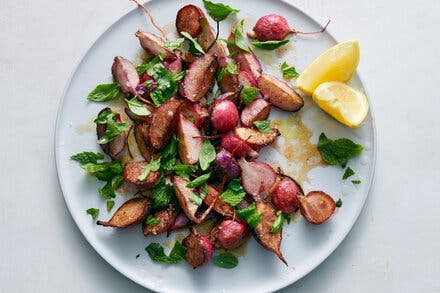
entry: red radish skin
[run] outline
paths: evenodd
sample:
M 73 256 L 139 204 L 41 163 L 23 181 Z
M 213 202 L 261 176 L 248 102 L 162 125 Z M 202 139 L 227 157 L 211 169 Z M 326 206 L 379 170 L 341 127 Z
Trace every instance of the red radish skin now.
M 268 117 L 270 113 L 271 109 L 271 104 L 265 100 L 261 98 L 259 98 L 254 100 L 251 104 L 245 107 L 242 111 L 240 116 L 241 124 L 244 126 L 249 127 L 253 127 L 253 122 L 261 120 L 266 120 Z
M 196 268 L 206 264 L 211 260 L 213 252 L 213 245 L 209 239 L 205 235 L 194 233 L 190 233 L 182 242 L 183 246 L 185 246 L 187 250 L 185 256 L 185 260 L 194 268 Z
M 119 56 L 114 57 L 114 62 L 111 69 L 113 77 L 120 86 L 122 92 L 126 93 L 130 93 L 134 95 L 138 95 L 137 94 L 136 88 L 138 84 L 140 79 L 137 71 L 133 64 L 128 60 Z
M 299 187 L 294 181 L 286 178 L 284 178 L 277 183 L 272 193 L 272 201 L 276 209 L 288 214 L 293 213 L 299 206 L 299 202 L 296 195 L 302 195 L 301 189 Z
M 221 138 L 221 147 L 227 150 L 234 155 L 234 157 L 238 158 L 242 157 L 247 156 L 253 159 L 255 159 L 259 156 L 258 152 L 257 152 L 250 147 L 248 143 L 237 138 L 227 135 L 222 135 Z
M 207 53 L 197 58 L 192 62 L 186 75 L 181 86 L 180 90 L 184 97 L 191 101 L 196 102 L 205 96 L 213 85 L 215 81 L 215 74 L 218 67 L 217 56 L 211 53 Z
M 177 127 L 177 135 L 179 139 L 178 146 L 178 152 L 181 160 L 183 164 L 187 164 L 192 165 L 197 163 L 199 159 L 201 149 L 203 142 L 203 138 L 201 138 L 201 134 L 199 129 L 194 123 L 187 119 L 182 115 L 180 115 L 178 120 Z
M 208 118 L 209 116 L 208 110 L 200 105 L 200 103 L 195 103 L 188 100 L 185 100 L 182 104 L 180 108 L 180 113 L 186 118 L 191 121 L 192 120 L 195 125 L 199 128 L 201 127 Z
M 248 162 L 242 157 L 238 162 L 242 170 L 241 174 L 242 184 L 245 189 L 247 193 L 258 199 L 267 197 L 270 193 L 276 181 L 277 176 L 275 170 L 271 166 L 266 163 L 260 162 Z
M 144 50 L 145 50 L 149 53 L 155 56 L 161 54 L 164 59 L 171 59 L 176 57 L 174 53 L 166 48 L 165 49 L 164 42 L 159 36 L 158 36 L 152 33 L 139 30 L 134 34 L 138 38 L 141 45 Z
M 307 195 L 303 196 L 298 196 L 299 204 L 301 213 L 308 222 L 314 224 L 318 225 L 323 223 L 328 220 L 333 213 L 336 207 L 336 203 L 329 195 L 322 191 L 310 191 Z
M 239 222 L 231 219 L 227 219 L 222 221 L 216 228 L 212 230 L 211 234 L 211 238 L 214 242 L 217 248 L 232 249 L 239 247 L 243 244 L 248 234 L 249 230 L 247 224 L 244 222 Z
M 176 58 L 165 60 L 163 62 L 166 69 L 170 70 L 172 73 L 176 74 L 181 72 L 182 70 L 182 61 L 180 53 L 176 53 Z
M 227 132 L 233 130 L 237 126 L 238 122 L 238 112 L 237 108 L 234 103 L 228 100 L 222 100 L 214 105 L 211 115 L 211 121 L 212 125 L 217 131 L 222 132 Z
M 240 71 L 238 75 L 238 80 L 239 86 L 257 87 L 257 83 L 253 75 L 250 73 L 246 71 Z
M 194 39 L 199 35 L 201 31 L 200 20 L 205 17 L 203 11 L 199 7 L 190 4 L 183 7 L 179 10 L 176 16 L 176 28 L 178 33 L 186 32 L 190 34 Z

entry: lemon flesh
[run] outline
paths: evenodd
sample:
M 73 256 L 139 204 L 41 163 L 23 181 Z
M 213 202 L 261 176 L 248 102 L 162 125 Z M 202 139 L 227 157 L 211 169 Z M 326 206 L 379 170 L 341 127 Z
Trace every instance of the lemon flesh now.
M 338 82 L 325 82 L 318 86 L 313 93 L 312 99 L 319 107 L 342 124 L 352 128 L 357 128 L 362 123 L 369 111 L 369 105 L 366 96 L 360 91 L 344 83 Z
M 346 82 L 352 77 L 356 70 L 360 59 L 360 52 L 358 40 L 349 40 L 338 44 L 330 48 L 314 60 L 300 75 L 296 81 L 296 86 L 303 92 L 308 95 L 311 95 L 314 91 L 321 83 L 329 81 L 335 81 Z

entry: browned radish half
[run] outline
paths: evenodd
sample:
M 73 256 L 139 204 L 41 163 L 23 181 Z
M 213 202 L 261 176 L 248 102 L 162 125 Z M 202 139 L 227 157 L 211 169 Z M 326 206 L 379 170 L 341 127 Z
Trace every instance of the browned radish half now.
M 191 121 L 199 128 L 204 124 L 205 120 L 209 117 L 208 110 L 200 105 L 200 103 L 190 102 L 192 101 L 186 100 L 182 103 L 182 104 L 180 108 L 180 114 L 181 114 L 187 119 Z
M 207 18 L 205 17 L 200 20 L 201 32 L 198 37 L 198 42 L 202 48 L 206 52 L 209 48 L 209 52 L 216 54 L 218 57 L 223 56 L 229 56 L 229 51 L 225 43 L 220 41 L 216 40 L 216 33 L 209 23 Z M 213 44 L 214 40 L 216 42 Z
M 213 246 L 210 240 L 205 236 L 201 234 L 191 233 L 182 241 L 183 246 L 185 246 L 187 250 L 185 255 L 185 259 L 194 269 L 208 263 L 211 260 L 213 252 Z
M 228 100 L 221 100 L 216 102 L 212 109 L 211 116 L 211 121 L 213 128 L 220 132 L 228 132 L 232 130 L 237 126 L 239 118 L 238 110 L 236 106 L 232 101 Z
M 153 235 L 157 235 L 163 233 L 167 231 L 171 228 L 173 221 L 172 209 L 169 210 L 163 210 L 156 212 L 153 216 L 154 218 L 158 220 L 158 222 L 156 225 L 152 225 L 146 224 L 143 231 L 144 235 L 144 236 Z
M 127 201 L 120 206 L 109 221 L 98 221 L 97 224 L 99 225 L 112 227 L 123 228 L 141 223 L 145 220 L 150 210 L 150 201 L 145 198 L 134 198 Z
M 248 226 L 245 221 L 239 222 L 235 220 L 227 219 L 222 221 L 219 225 L 212 229 L 210 236 L 211 241 L 214 242 L 215 247 L 218 248 L 233 249 L 238 247 L 242 245 L 246 239 L 249 231 Z
M 137 94 L 136 88 L 138 84 L 140 79 L 137 71 L 135 67 L 129 60 L 119 56 L 114 57 L 114 62 L 111 69 L 114 80 L 120 85 L 122 92 L 126 93 L 130 93 L 134 95 L 138 95 Z
M 148 137 L 149 129 L 149 122 L 145 122 L 145 123 L 135 125 L 134 128 L 134 134 L 136 142 L 138 146 L 139 151 L 146 161 L 150 161 L 153 156 L 155 151 L 153 147 L 150 145 Z
M 241 174 L 242 184 L 248 194 L 252 195 L 255 198 L 264 198 L 270 194 L 270 192 L 276 181 L 277 177 L 275 170 L 271 166 L 266 163 L 262 162 L 248 162 L 242 157 L 238 162 L 241 169 Z
M 272 192 L 272 202 L 277 210 L 279 210 L 285 213 L 293 213 L 299 206 L 299 201 L 297 197 L 303 194 L 301 187 L 293 180 L 285 175 L 275 186 Z
M 260 94 L 265 98 L 269 100 L 273 105 L 283 110 L 288 111 L 297 111 L 304 106 L 304 102 L 301 96 L 292 88 L 284 81 L 281 80 L 276 77 L 267 74 L 263 74 L 257 79 L 258 87 L 260 90 Z
M 259 156 L 257 152 L 251 148 L 249 144 L 242 140 L 228 135 L 223 134 L 221 137 L 221 147 L 225 149 L 235 156 L 234 157 L 238 158 L 246 156 L 255 159 Z
M 308 222 L 319 225 L 325 222 L 334 212 L 336 205 L 334 200 L 329 195 L 322 191 L 310 191 L 306 196 L 300 195 L 298 196 L 299 204 L 301 213 Z
M 177 56 L 173 52 L 165 48 L 163 40 L 158 36 L 152 33 L 139 30 L 135 33 L 135 35 L 139 40 L 142 47 L 143 48 L 149 53 L 155 56 L 161 54 L 164 59 L 169 59 L 174 58 Z
M 169 141 L 175 130 L 178 117 L 179 108 L 181 104 L 181 102 L 177 100 L 169 100 L 160 106 L 153 112 L 149 129 L 149 141 L 152 146 L 156 149 L 161 149 L 168 144 Z
M 272 129 L 272 133 L 264 133 L 252 128 L 244 127 L 238 127 L 234 129 L 233 133 L 235 137 L 240 139 L 248 143 L 252 148 L 257 150 L 274 142 L 280 134 L 278 130 L 274 128 Z
M 213 186 L 209 185 L 208 186 L 208 192 L 203 200 L 203 203 L 208 206 L 211 206 L 213 203 L 213 210 L 223 216 L 230 217 L 232 218 L 234 215 L 234 208 L 228 204 L 226 203 L 219 197 L 221 193 L 214 188 Z M 199 194 L 203 192 L 203 188 L 202 185 L 199 189 Z
M 208 53 L 196 58 L 194 62 L 192 62 L 182 84 L 183 94 L 185 97 L 191 101 L 196 102 L 206 95 L 209 90 L 213 85 L 215 80 L 215 74 L 217 70 L 218 66 L 217 58 L 213 53 Z
M 203 142 L 200 131 L 194 123 L 187 119 L 182 115 L 180 115 L 178 121 L 177 126 L 178 146 L 178 150 L 179 156 L 183 164 L 187 164 L 192 165 L 198 162 L 201 149 Z
M 199 21 L 205 16 L 202 10 L 198 7 L 194 5 L 190 4 L 183 7 L 179 10 L 176 16 L 176 28 L 178 33 L 185 32 L 189 33 L 194 39 L 200 34 L 201 30 Z
M 239 51 L 235 57 L 234 55 L 234 59 L 240 71 L 244 71 L 249 73 L 256 79 L 260 76 L 262 72 L 262 68 L 260 62 L 252 52 L 247 52 L 239 50 Z
M 239 86 L 239 84 L 238 75 L 227 72 L 219 82 L 219 83 L 222 93 L 230 92 L 234 92 L 234 93 L 238 92 Z M 228 67 L 227 66 L 227 65 L 234 61 L 232 58 L 224 56 L 218 58 L 219 65 L 220 69 Z
M 288 265 L 281 252 L 280 247 L 282 239 L 282 229 L 276 233 L 271 233 L 272 226 L 277 217 L 276 211 L 271 204 L 262 200 L 256 200 L 256 211 L 261 214 L 261 222 L 254 230 L 254 234 L 257 240 L 262 246 L 270 251 L 274 252 L 279 258 L 283 262 Z
M 192 221 L 198 223 L 199 219 L 195 216 L 199 206 L 190 201 L 190 197 L 195 193 L 195 190 L 187 187 L 186 186 L 189 182 L 180 177 L 176 175 L 172 179 L 174 188 L 178 202 L 187 217 Z
M 259 98 L 251 102 L 251 104 L 245 107 L 242 111 L 240 116 L 241 122 L 242 125 L 248 127 L 253 127 L 253 122 L 261 120 L 266 120 L 270 113 L 271 107 L 270 103 L 263 99 Z
M 125 181 L 136 186 L 139 190 L 145 190 L 150 188 L 159 181 L 160 177 L 160 172 L 155 171 L 149 172 L 148 176 L 143 180 L 139 180 L 139 176 L 143 175 L 145 165 L 146 167 L 149 163 L 147 162 L 136 162 L 132 163 L 127 163 L 124 167 L 124 177 Z
M 111 141 L 105 144 L 100 144 L 102 150 L 107 154 L 114 160 L 118 159 L 122 154 L 125 148 L 127 137 L 127 131 L 122 131 L 118 136 Z M 97 124 L 96 130 L 98 139 L 100 139 L 105 133 L 107 129 L 107 124 Z M 102 113 L 111 109 L 107 107 L 98 112 L 98 117 Z M 122 121 L 119 114 L 116 114 L 116 121 L 120 123 Z
M 246 71 L 240 71 L 237 78 L 238 78 L 239 87 L 240 86 L 257 87 L 257 83 L 253 75 L 250 73 Z

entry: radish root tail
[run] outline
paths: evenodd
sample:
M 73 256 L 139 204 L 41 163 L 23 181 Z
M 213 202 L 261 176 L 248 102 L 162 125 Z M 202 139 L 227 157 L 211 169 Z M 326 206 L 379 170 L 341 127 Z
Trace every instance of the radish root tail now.
M 157 23 L 154 17 L 150 11 L 138 0 L 130 0 L 133 2 L 145 12 L 148 16 L 150 20 L 153 25 L 162 35 L 164 40 L 166 41 L 168 40 L 167 35 L 163 28 Z

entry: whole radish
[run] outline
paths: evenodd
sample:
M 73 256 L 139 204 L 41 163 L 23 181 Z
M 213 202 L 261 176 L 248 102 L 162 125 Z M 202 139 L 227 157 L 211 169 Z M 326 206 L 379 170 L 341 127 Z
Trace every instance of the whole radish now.
M 238 122 L 239 116 L 237 108 L 233 102 L 229 100 L 222 100 L 213 105 L 211 116 L 211 120 L 213 128 L 220 132 L 227 132 L 233 130 L 237 126 Z
M 326 25 L 321 31 L 311 32 L 305 32 L 297 31 L 291 28 L 290 27 L 287 21 L 283 16 L 275 14 L 270 14 L 262 17 L 258 20 L 253 29 L 253 33 L 247 34 L 251 38 L 255 38 L 261 41 L 283 40 L 288 34 L 313 34 L 322 33 L 327 27 L 330 21 Z
M 276 209 L 281 211 L 284 213 L 291 213 L 295 211 L 299 206 L 299 202 L 297 198 L 297 194 L 302 194 L 301 190 L 296 183 L 292 180 L 286 178 L 278 182 L 274 189 L 272 193 L 272 201 Z
M 239 222 L 232 220 L 223 220 L 218 227 L 218 233 L 216 236 L 217 244 L 226 249 L 231 249 L 239 247 L 244 241 L 248 233 L 248 228 L 245 222 Z

